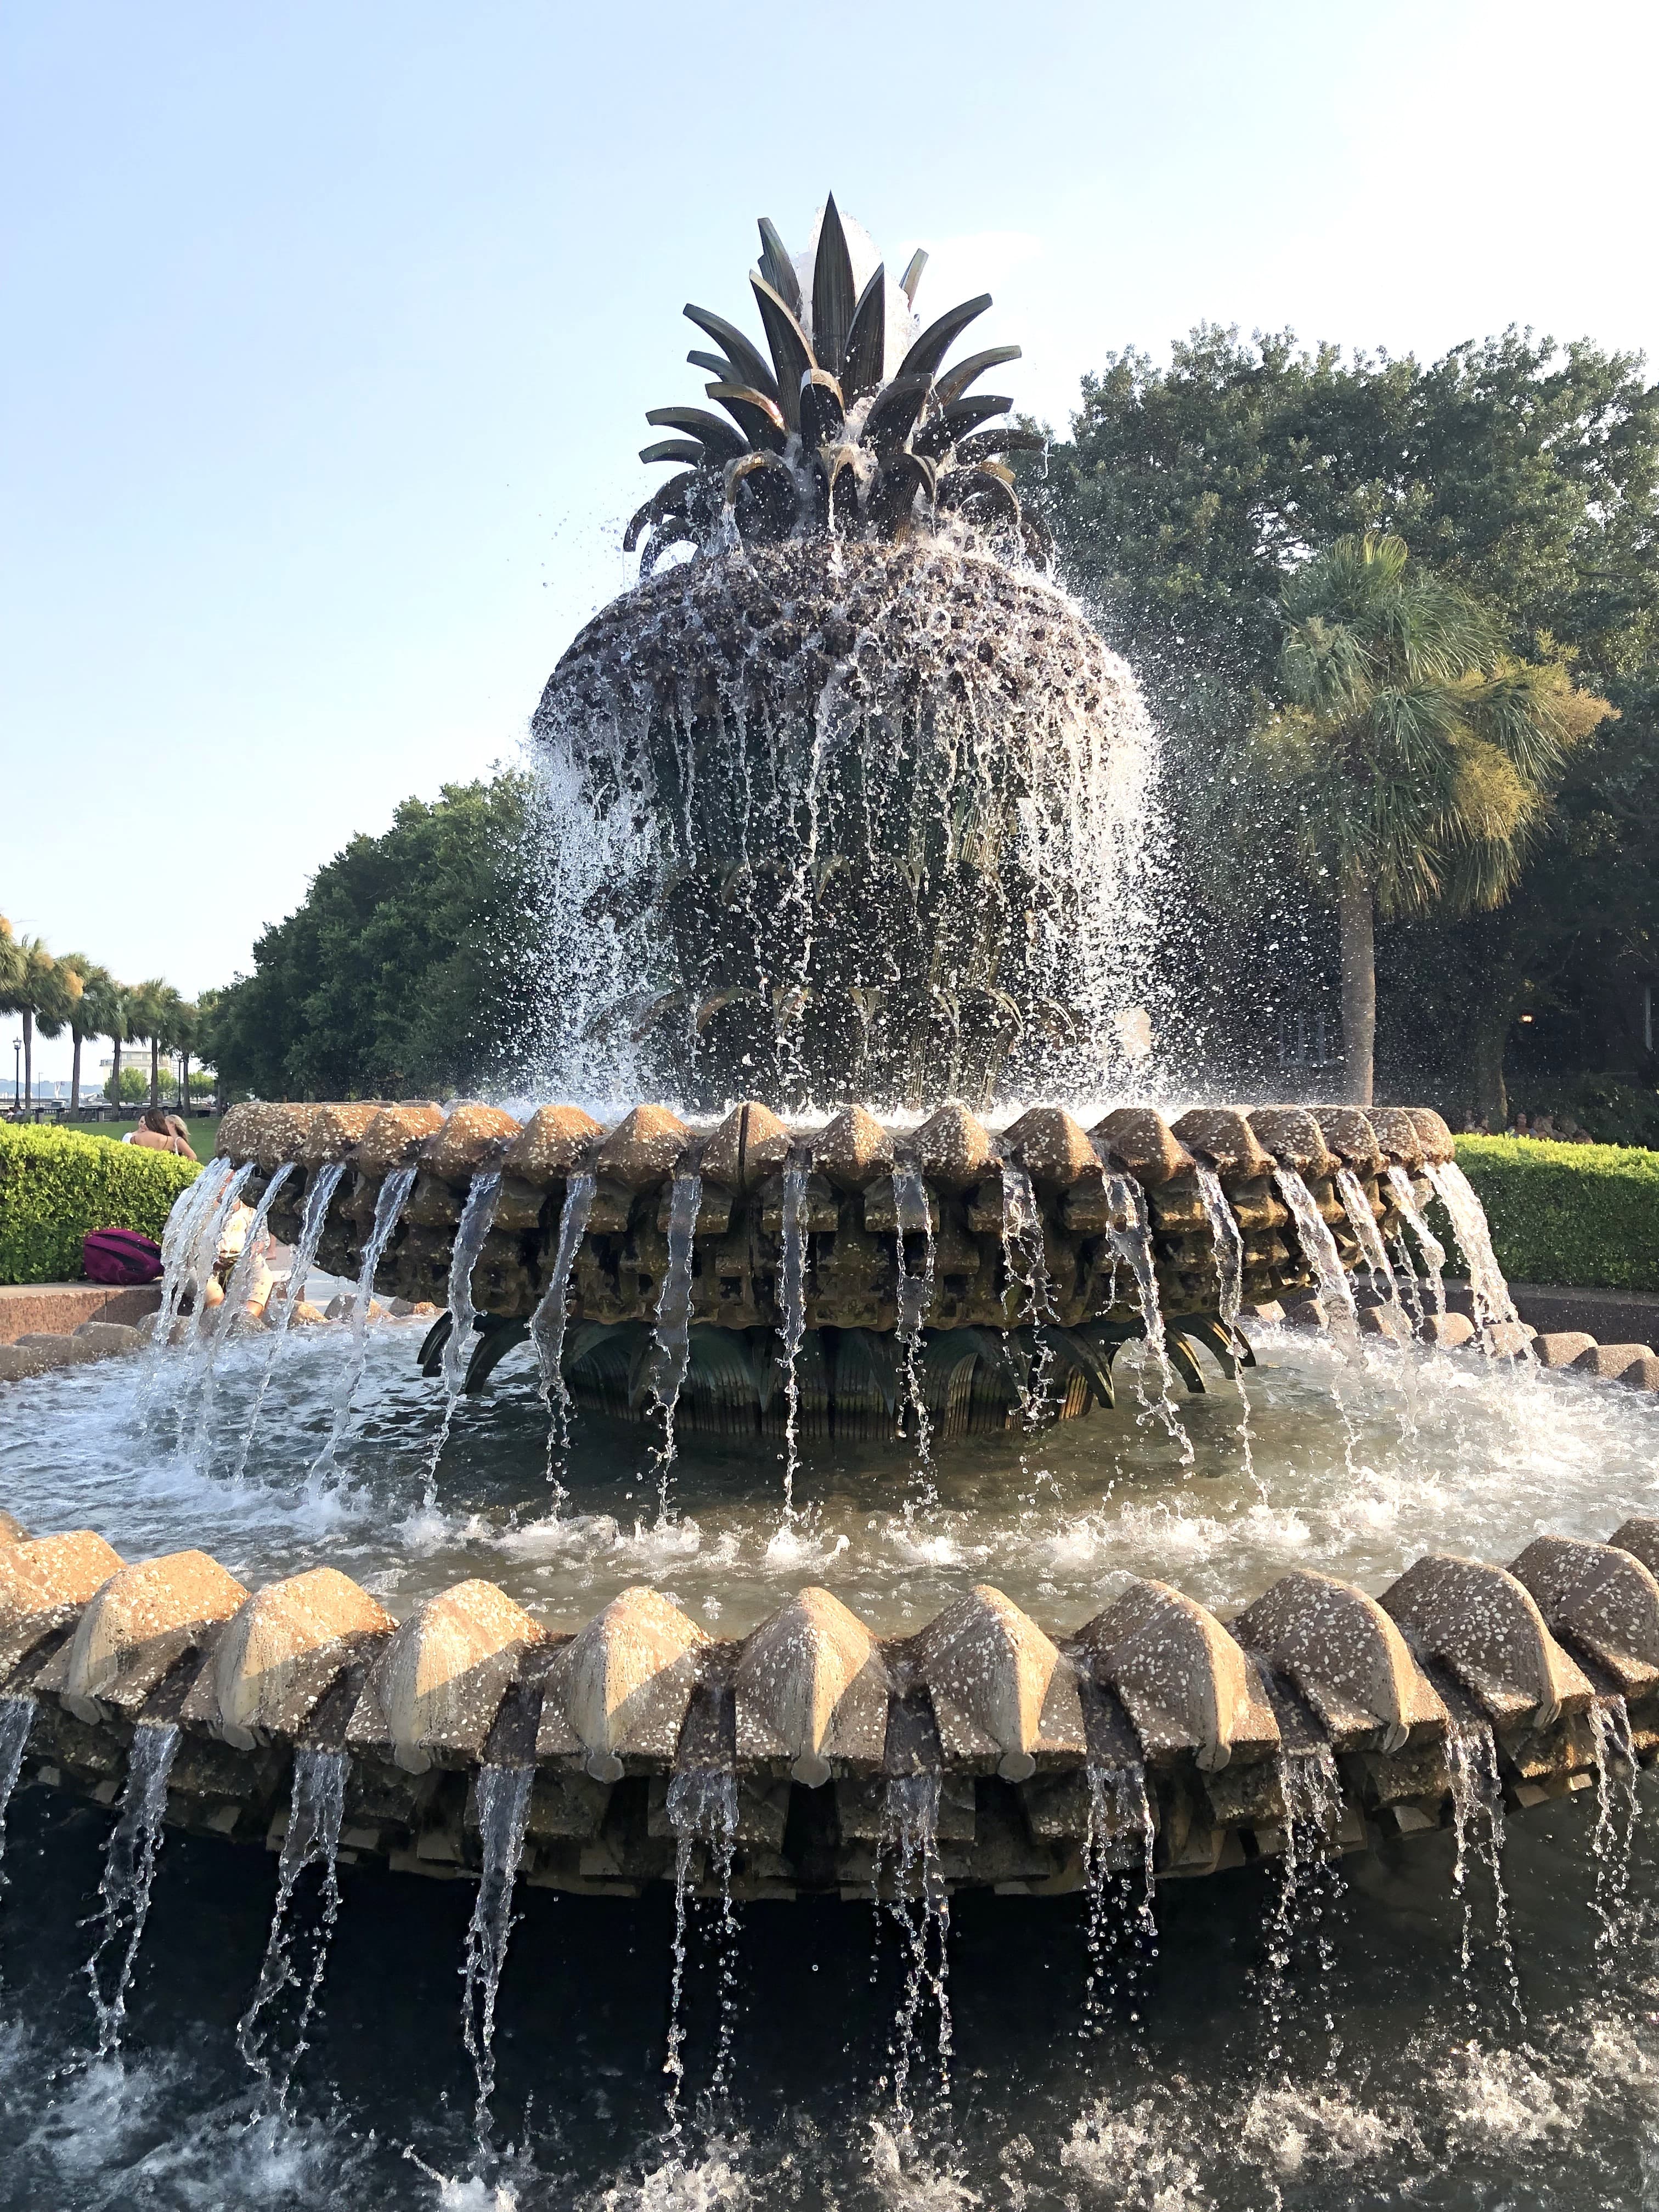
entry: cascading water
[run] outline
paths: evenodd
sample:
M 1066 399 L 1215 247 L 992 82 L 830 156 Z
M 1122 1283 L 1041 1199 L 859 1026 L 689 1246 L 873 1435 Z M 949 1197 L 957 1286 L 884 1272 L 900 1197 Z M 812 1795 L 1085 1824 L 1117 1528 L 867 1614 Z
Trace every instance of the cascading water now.
M 915 1426 L 914 1492 L 905 1506 L 908 1517 L 918 1505 L 926 1510 L 938 1502 L 933 1475 L 931 1419 L 926 1396 L 925 1363 L 925 1322 L 933 1303 L 934 1248 L 928 1196 L 921 1172 L 912 1166 L 896 1166 L 891 1176 L 896 1225 L 896 1338 L 903 1352 L 904 1406 Z M 919 1273 L 910 1273 L 906 1251 L 907 1239 L 921 1238 L 922 1264 Z
M 1198 1182 L 1212 1231 L 1219 1286 L 1218 1312 L 1224 1328 L 1237 1339 L 1243 1302 L 1243 1243 L 1242 1234 L 1215 1168 L 1201 1161 L 1195 1165 Z M 1255 1479 L 1250 1428 L 1250 1411 L 1243 1361 L 1238 1362 L 1235 1379 L 1240 1399 L 1240 1416 L 1237 1431 L 1245 1479 Z
M 1158 1954 L 1154 1859 L 1155 1828 L 1144 1765 L 1134 1765 L 1088 1768 L 1089 1821 L 1085 1846 L 1086 1972 L 1081 2035 L 1090 2040 L 1106 2032 L 1113 2010 L 1121 2007 L 1131 2027 L 1142 2027 L 1142 1974 Z M 1139 1864 L 1122 1865 L 1120 1838 L 1133 1838 Z
M 1281 1749 L 1276 1765 L 1284 1814 L 1279 1891 L 1266 1931 L 1262 1995 L 1270 2029 L 1262 2057 L 1269 2067 L 1279 2067 L 1287 2057 L 1285 2037 L 1291 1998 L 1291 1981 L 1300 1956 L 1310 1952 L 1320 1978 L 1322 2030 L 1328 2040 L 1336 2033 L 1331 1982 L 1335 1954 L 1328 1922 L 1343 1889 L 1339 1862 L 1330 1854 L 1342 1809 L 1341 1784 L 1330 1746 L 1322 1742 L 1309 1749 Z
M 495 2078 L 493 2044 L 497 1997 L 512 1929 L 512 1901 L 520 1857 L 524 1845 L 534 1775 L 532 1767 L 507 1768 L 486 1765 L 478 1771 L 477 1788 L 482 1870 L 468 1934 L 463 1974 L 462 2025 L 464 2043 L 474 2066 L 477 2087 L 475 2124 L 480 2143 L 485 2139 Z
M 368 1358 L 368 1334 L 376 1274 L 419 1170 L 414 1165 L 395 1168 L 386 1176 L 378 1193 L 370 1235 L 365 1246 L 350 1313 L 350 1349 L 336 1391 L 329 1433 L 309 1471 L 308 1481 L 314 1485 L 332 1464 L 349 1427 L 353 1402 L 362 1380 Z
M 716 2108 L 728 2092 L 737 2003 L 736 1951 L 738 1924 L 731 1887 L 738 1819 L 736 1775 L 720 1769 L 684 1769 L 673 1773 L 668 1783 L 666 1811 L 676 1844 L 674 1933 L 672 1942 L 669 2027 L 663 2071 L 669 2080 L 665 2118 L 669 2136 L 678 2142 L 682 2133 L 681 2100 L 684 2091 L 684 2000 L 693 1878 L 697 1844 L 707 1846 L 718 1887 L 715 1928 L 718 2020 L 715 2056 L 709 2084 L 709 2100 Z
M 1273 1179 L 1292 1217 L 1304 1256 L 1315 1271 L 1326 1328 L 1345 1349 L 1358 1352 L 1357 1308 L 1352 1285 L 1341 1264 L 1334 1237 L 1300 1172 L 1289 1165 L 1275 1165 Z
M 1335 1178 L 1336 1188 L 1370 1277 L 1372 1290 L 1382 1297 L 1385 1304 L 1404 1321 L 1398 1287 L 1378 1224 L 1364 1188 L 1353 1170 L 1345 1165 L 1339 1168 Z
M 294 2072 L 307 2047 L 307 2032 L 320 1992 L 331 1938 L 341 1905 L 337 1861 L 348 1765 L 345 1753 L 302 1747 L 295 1753 L 288 1823 L 279 1861 L 277 1893 L 255 1996 L 236 2028 L 237 2047 L 246 2063 L 262 2078 L 278 2111 L 286 2111 Z M 320 1909 L 310 1934 L 311 1957 L 308 1971 L 296 1967 L 294 1955 L 296 1938 L 290 1917 L 295 1888 L 307 1868 L 318 1869 Z M 301 1991 L 295 2016 L 284 2033 L 282 2055 L 274 2063 L 268 2049 L 276 2027 L 266 2017 L 289 1990 Z
M 1472 1865 L 1479 1863 L 1490 1877 L 1492 1923 L 1492 1947 L 1498 1960 L 1506 1994 L 1517 2021 L 1524 2021 L 1519 1981 L 1510 1932 L 1508 1903 L 1502 1864 L 1504 1834 L 1502 1792 L 1495 1741 L 1490 1723 L 1480 1717 L 1467 1721 L 1455 1717 L 1446 1740 L 1455 1849 L 1452 1886 L 1463 1907 L 1459 1963 L 1470 2016 L 1478 2019 L 1480 2008 L 1472 1978 L 1475 1932 L 1474 1900 L 1470 1878 Z
M 1023 1361 L 1013 1362 L 1023 1425 L 1028 1436 L 1040 1425 L 1044 1416 L 1054 1362 L 1053 1352 L 1042 1333 L 1043 1324 L 1055 1319 L 1041 1213 L 1028 1172 L 1017 1162 L 1005 1158 L 1001 1164 L 1001 1236 L 1005 1278 L 1011 1289 L 1017 1285 L 1024 1294 L 1018 1322 L 1036 1333 L 1036 1353 L 1029 1369 Z
M 587 1228 L 597 1180 L 592 1172 L 580 1172 L 568 1181 L 561 1208 L 558 1236 L 551 1273 L 532 1319 L 531 1334 L 538 1364 L 541 1395 L 548 1425 L 547 1473 L 557 1504 L 563 1498 L 562 1466 L 569 1448 L 572 1402 L 562 1370 L 571 1282 L 577 1251 Z
M 939 1862 L 938 1836 L 941 1784 L 939 1773 L 922 1772 L 890 1778 L 886 1784 L 873 1877 L 879 1915 L 884 1869 L 890 1865 L 889 1912 L 902 1935 L 904 1979 L 889 2047 L 887 2071 L 878 2088 L 891 2094 L 894 2117 L 902 2133 L 908 2133 L 915 2119 L 909 2081 L 920 2058 L 919 2023 L 925 2003 L 931 1996 L 937 2015 L 938 2100 L 949 2102 L 953 2041 L 948 1989 L 950 1899 Z
M 35 1700 L 31 1697 L 0 1697 L 0 1869 L 3 1868 L 5 1849 L 7 1810 L 20 1773 L 26 1747 L 36 1711 Z
M 205 1291 L 217 1261 L 225 1231 L 244 1188 L 255 1170 L 251 1163 L 236 1169 L 212 1210 L 204 1216 L 187 1264 L 195 1288 L 192 1309 L 185 1333 L 183 1352 L 185 1371 L 173 1406 L 175 1449 L 182 1454 L 190 1409 L 203 1398 L 208 1372 L 221 1333 L 207 1325 L 209 1304 Z
M 435 1505 L 437 1476 L 471 1357 L 477 1310 L 471 1291 L 473 1270 L 494 1220 L 499 1200 L 501 1175 L 498 1169 L 477 1174 L 470 1186 L 453 1245 L 447 1288 L 449 1330 L 442 1346 L 441 1370 L 445 1401 L 426 1468 L 424 1504 L 429 1513 Z
M 798 1362 L 805 1332 L 805 1250 L 803 1222 L 804 1199 L 811 1165 L 806 1160 L 792 1158 L 784 1168 L 781 1297 L 784 1323 L 782 1339 L 786 1398 L 785 1519 L 793 1521 L 795 1480 L 799 1467 L 799 1381 Z
M 1630 1900 L 1632 1846 L 1641 1812 L 1636 1778 L 1639 1771 L 1626 1698 L 1613 1695 L 1595 1700 L 1590 1709 L 1596 1775 L 1597 1814 L 1591 1849 L 1595 1861 L 1594 1908 L 1600 1923 L 1596 1948 L 1610 1966 L 1632 1933 Z
M 1109 1173 L 1106 1178 L 1114 1253 L 1127 1261 L 1134 1280 L 1145 1338 L 1158 1367 L 1160 1390 L 1155 1401 L 1146 1389 L 1143 1376 L 1136 1378 L 1143 1422 L 1158 1417 L 1176 1448 L 1184 1468 L 1195 1463 L 1194 1448 L 1180 1416 L 1176 1402 L 1174 1371 L 1170 1359 L 1153 1261 L 1150 1221 L 1144 1193 L 1133 1177 Z
M 108 1844 L 100 1893 L 102 1901 L 100 1938 L 85 1968 L 97 2019 L 99 2056 L 109 2059 L 119 2050 L 126 2012 L 126 1998 L 148 1914 L 166 1803 L 167 1779 L 180 1741 L 178 1726 L 142 1722 L 135 1728 L 119 1813 Z M 104 1957 L 112 1948 L 119 1950 L 113 1985 L 106 1996 L 103 1974 Z
M 201 1376 L 199 1405 L 190 1455 L 200 1462 L 212 1446 L 218 1360 L 237 1316 L 245 1312 L 255 1268 L 259 1263 L 265 1225 L 276 1199 L 296 1170 L 292 1163 L 282 1163 L 273 1173 L 261 1195 L 227 1283 L 223 1304 L 210 1336 L 205 1364 Z
M 676 1173 L 671 1188 L 666 1269 L 659 1293 L 653 1330 L 652 1392 L 664 1420 L 663 1438 L 653 1456 L 658 1484 L 659 1524 L 668 1520 L 672 1471 L 677 1451 L 676 1422 L 678 1401 L 689 1367 L 695 1231 L 702 1200 L 702 1178 L 697 1173 Z
M 141 1404 L 147 1406 L 156 1382 L 191 1273 L 191 1264 L 204 1221 L 211 1218 L 234 1171 L 230 1161 L 215 1158 L 175 1202 L 167 1218 L 162 1237 L 162 1303 L 155 1318 Z
M 1429 1271 L 1430 1297 L 1433 1310 L 1439 1315 L 1445 1311 L 1443 1278 L 1446 1255 L 1444 1248 L 1432 1232 L 1418 1202 L 1409 1173 L 1397 1164 L 1388 1170 L 1389 1185 L 1398 1210 L 1412 1232 Z M 1414 1266 L 1408 1268 L 1408 1279 L 1414 1283 L 1418 1279 Z
M 1494 1250 L 1488 1223 L 1480 1199 L 1456 1162 L 1431 1164 L 1425 1171 L 1449 1214 L 1468 1268 L 1476 1325 L 1485 1338 L 1497 1324 L 1515 1322 L 1518 1317 Z
M 298 1303 L 303 1300 L 309 1275 L 314 1264 L 333 1195 L 347 1171 L 343 1164 L 331 1163 L 319 1170 L 307 1194 L 301 1218 L 301 1228 L 287 1282 L 281 1291 L 272 1292 L 276 1317 L 270 1342 L 240 1443 L 232 1480 L 239 1483 L 244 1475 L 268 1390 Z

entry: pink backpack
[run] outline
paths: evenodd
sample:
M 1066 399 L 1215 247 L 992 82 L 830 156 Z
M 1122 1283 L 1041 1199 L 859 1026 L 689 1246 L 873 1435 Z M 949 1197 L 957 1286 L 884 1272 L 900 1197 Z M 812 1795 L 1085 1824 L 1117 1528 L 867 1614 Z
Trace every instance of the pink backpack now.
M 159 1279 L 163 1273 L 161 1247 L 148 1237 L 130 1230 L 116 1227 L 88 1232 L 83 1238 L 83 1272 L 88 1280 L 106 1285 L 127 1285 L 147 1284 Z

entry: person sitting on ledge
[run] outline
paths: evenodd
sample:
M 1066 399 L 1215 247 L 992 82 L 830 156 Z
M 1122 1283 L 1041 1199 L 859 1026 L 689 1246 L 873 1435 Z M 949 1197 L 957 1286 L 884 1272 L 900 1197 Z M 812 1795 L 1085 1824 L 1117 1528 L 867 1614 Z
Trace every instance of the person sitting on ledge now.
M 192 1160 L 197 1158 L 182 1123 L 158 1107 L 146 1109 L 138 1126 L 123 1139 L 122 1142 L 149 1149 L 161 1150 Z

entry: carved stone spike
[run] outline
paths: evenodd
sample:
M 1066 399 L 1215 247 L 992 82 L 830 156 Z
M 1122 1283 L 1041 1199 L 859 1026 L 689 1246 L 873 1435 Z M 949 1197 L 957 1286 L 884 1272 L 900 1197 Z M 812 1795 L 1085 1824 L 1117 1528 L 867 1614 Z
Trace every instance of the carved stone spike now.
M 913 1133 L 909 1148 L 925 1180 L 950 1190 L 963 1191 L 982 1179 L 997 1163 L 997 1151 L 984 1127 L 960 1104 L 942 1106 Z
M 1353 1168 L 1360 1176 L 1375 1175 L 1384 1164 L 1377 1139 L 1365 1115 L 1358 1107 L 1334 1105 L 1310 1109 L 1328 1148 L 1341 1163 Z
M 424 1144 L 441 1127 L 444 1116 L 436 1104 L 401 1104 L 380 1109 L 370 1122 L 355 1152 L 354 1164 L 363 1176 L 380 1178 L 398 1167 L 412 1164 Z
M 495 1585 L 473 1578 L 427 1599 L 398 1627 L 374 1662 L 347 1730 L 349 1746 L 389 1746 L 396 1765 L 411 1773 L 426 1771 L 435 1751 L 477 1759 L 524 1652 L 544 1639 L 541 1626 Z
M 1002 1149 L 1024 1166 L 1035 1186 L 1046 1192 L 1068 1189 L 1087 1177 L 1099 1188 L 1099 1159 L 1083 1126 L 1061 1108 L 1036 1107 L 1029 1109 L 1001 1133 Z
M 1098 1154 L 1112 1167 L 1125 1169 L 1147 1188 L 1157 1187 L 1193 1167 L 1191 1157 L 1161 1117 L 1150 1107 L 1123 1107 L 1109 1113 L 1088 1133 Z
M 310 1104 L 272 1103 L 262 1109 L 253 1152 L 259 1169 L 268 1175 L 284 1164 L 299 1164 L 310 1139 L 312 1129 L 322 1109 Z
M 1413 1658 L 1398 1626 L 1375 1601 L 1353 1585 L 1312 1571 L 1295 1571 L 1283 1577 L 1231 1626 L 1236 1641 L 1267 1659 L 1301 1688 L 1339 1748 L 1381 1730 L 1380 1750 L 1391 1753 L 1402 1748 L 1414 1728 L 1446 1725 L 1444 1705 Z
M 587 1754 L 586 1769 L 597 1780 L 620 1780 L 623 1759 L 630 1755 L 672 1761 L 698 1672 L 699 1653 L 708 1640 L 702 1630 L 668 1601 L 649 1588 L 636 1586 L 623 1591 L 578 1632 L 556 1663 L 543 1709 L 556 1705 Z
M 1185 1595 L 1159 1582 L 1139 1580 L 1080 1632 L 1075 1644 L 1098 1677 L 1115 1690 L 1126 1706 L 1149 1759 L 1191 1749 L 1200 1769 L 1213 1772 L 1227 1765 L 1235 1753 L 1260 1753 L 1279 1745 L 1279 1729 L 1271 1711 L 1258 1699 L 1244 1652 L 1216 1618 Z
M 381 1109 L 378 1101 L 362 1101 L 320 1105 L 301 1151 L 301 1164 L 310 1170 L 343 1160 L 365 1135 Z
M 787 1756 L 793 1780 L 817 1788 L 830 1778 L 832 1759 L 878 1769 L 884 1749 L 890 1681 L 875 1640 L 857 1616 L 825 1589 L 810 1587 L 799 1593 L 744 1639 L 735 1674 L 737 1755 L 742 1765 Z
M 886 1129 L 861 1106 L 852 1105 L 836 1115 L 810 1141 L 813 1166 L 834 1185 L 847 1191 L 859 1191 L 879 1177 L 890 1176 L 894 1164 L 893 1143 Z
M 202 1644 L 208 1631 L 230 1617 L 248 1595 L 243 1586 L 214 1559 L 199 1551 L 189 1550 L 121 1569 L 106 1580 L 86 1605 L 73 1638 L 42 1673 L 40 1686 L 57 1691 L 64 1707 L 82 1721 L 96 1722 L 105 1709 L 135 1711 L 185 1653 Z
M 0 1679 L 46 1635 L 66 1623 L 123 1565 L 119 1556 L 95 1532 L 82 1531 L 0 1546 Z
M 9 1513 L 0 1510 L 0 1551 L 30 1541 L 26 1526 Z
M 1306 1108 L 1298 1106 L 1267 1106 L 1251 1109 L 1248 1116 L 1254 1133 L 1273 1159 L 1309 1178 L 1322 1179 L 1334 1173 L 1336 1164 L 1317 1121 Z
M 1420 1168 L 1424 1157 L 1421 1139 L 1412 1114 L 1405 1109 L 1394 1107 L 1374 1107 L 1364 1109 L 1381 1150 L 1389 1162 L 1414 1171 Z
M 225 1629 L 182 1708 L 183 1719 L 201 1723 L 222 1740 L 244 1751 L 272 1735 L 295 1736 L 356 1649 L 356 1638 L 391 1633 L 393 1621 L 370 1595 L 338 1571 L 323 1566 L 268 1586 L 243 1603 Z
M 1607 1669 L 1626 1696 L 1646 1695 L 1659 1683 L 1659 1581 L 1647 1565 L 1626 1548 L 1546 1535 L 1533 1541 L 1513 1563 L 1510 1571 L 1534 1596 L 1552 1632 L 1572 1638 Z
M 1432 1109 L 1419 1107 L 1407 1109 L 1417 1133 L 1423 1161 L 1427 1164 L 1444 1164 L 1455 1159 L 1455 1142 L 1448 1124 L 1439 1114 Z
M 1629 1553 L 1638 1560 L 1656 1578 L 1659 1578 L 1659 1517 L 1634 1516 L 1626 1519 L 1607 1540 L 1607 1544 Z
M 258 1128 L 264 1108 L 257 1101 L 235 1103 L 222 1115 L 217 1127 L 215 1154 L 230 1160 L 235 1165 L 246 1164 L 255 1158 Z
M 463 1103 L 454 1108 L 422 1149 L 422 1162 L 427 1171 L 442 1181 L 456 1184 L 467 1182 L 480 1168 L 497 1166 L 507 1146 L 520 1133 L 520 1123 L 501 1109 L 480 1103 Z
M 1267 1173 L 1272 1163 L 1243 1109 L 1221 1105 L 1190 1109 L 1172 1125 L 1172 1134 L 1194 1154 L 1208 1159 L 1221 1175 L 1255 1178 Z
M 911 1640 L 911 1657 L 931 1693 L 943 1745 L 953 1765 L 973 1766 L 988 1751 L 1003 1778 L 1018 1782 L 1034 1774 L 1040 1751 L 1086 1754 L 1082 1711 L 1072 1668 L 1047 1635 L 1005 1595 L 989 1585 L 979 1585 L 945 1610 Z
M 645 1188 L 672 1176 L 691 1146 L 691 1132 L 669 1109 L 658 1105 L 641 1105 L 631 1111 L 605 1140 L 597 1158 L 598 1173 L 632 1191 Z
M 510 1145 L 503 1160 L 504 1171 L 543 1191 L 568 1178 L 583 1166 L 602 1132 L 600 1124 L 580 1108 L 550 1104 L 538 1108 Z
M 1407 1631 L 1418 1650 L 1446 1663 L 1496 1722 L 1510 1724 L 1526 1721 L 1538 1729 L 1552 1725 L 1562 1711 L 1583 1711 L 1591 1701 L 1592 1692 L 1583 1674 L 1550 1634 L 1535 1600 L 1520 1581 L 1499 1567 L 1443 1554 L 1431 1554 L 1415 1562 L 1381 1597 L 1382 1607 Z
M 769 1176 L 780 1171 L 788 1158 L 793 1142 L 787 1126 L 765 1105 L 747 1100 L 734 1107 L 705 1146 L 700 1164 L 703 1176 L 734 1192 L 748 1193 Z

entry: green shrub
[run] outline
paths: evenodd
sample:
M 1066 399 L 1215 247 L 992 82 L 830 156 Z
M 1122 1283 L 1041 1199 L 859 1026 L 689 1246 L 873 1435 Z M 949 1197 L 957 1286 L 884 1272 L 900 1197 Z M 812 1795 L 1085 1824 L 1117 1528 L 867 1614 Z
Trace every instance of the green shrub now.
M 134 1230 L 160 1241 L 169 1211 L 179 1191 L 201 1172 L 198 1164 L 165 1153 L 41 1126 L 0 1127 L 0 1284 L 79 1279 L 82 1271 L 82 1238 L 88 1231 L 117 1226 Z
M 1519 1281 L 1659 1291 L 1659 1152 L 1631 1146 L 1566 1144 L 1478 1136 L 1456 1138 L 1456 1158 L 1486 1211 L 1498 1259 L 1506 1276 Z

